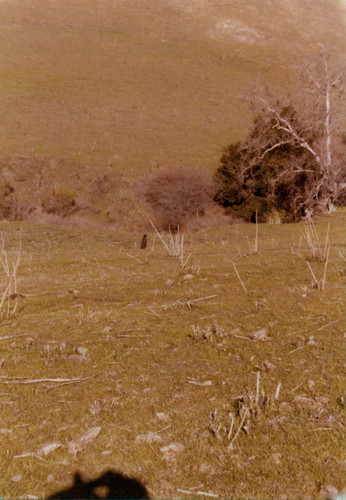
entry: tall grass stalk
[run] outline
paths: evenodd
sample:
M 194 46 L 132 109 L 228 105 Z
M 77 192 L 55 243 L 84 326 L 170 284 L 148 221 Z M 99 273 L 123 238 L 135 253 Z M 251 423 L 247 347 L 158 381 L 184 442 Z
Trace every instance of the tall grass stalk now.
M 329 237 L 330 223 L 328 223 L 323 252 L 322 250 L 320 241 L 317 233 L 315 224 L 310 217 L 306 222 L 305 231 L 304 229 L 303 236 L 307 244 L 309 252 L 308 257 L 307 255 L 308 260 L 319 261 L 324 261 L 326 260 L 329 244 Z
M 22 240 L 20 231 L 19 249 L 18 247 L 17 253 L 13 261 L 11 263 L 9 260 L 5 245 L 3 234 L 1 233 L 0 261 L 2 269 L 5 275 L 5 288 L 2 294 L 0 302 L 0 314 L 6 314 L 7 319 L 10 316 L 15 314 L 18 305 L 17 296 L 17 271 L 21 260 Z M 14 298 L 14 305 L 11 309 L 11 299 Z
M 247 295 L 248 293 L 248 291 L 240 276 L 236 266 L 235 262 L 233 262 L 233 265 L 237 276 L 240 282 L 242 287 L 244 290 Z
M 184 269 L 191 256 L 191 254 L 186 258 L 184 258 L 184 235 L 180 235 L 179 225 L 178 227 L 177 234 L 173 235 L 170 229 L 169 236 L 165 238 L 162 232 L 159 231 L 150 219 L 149 221 L 156 233 L 158 237 L 166 249 L 168 253 L 171 257 L 179 259 L 181 264 Z

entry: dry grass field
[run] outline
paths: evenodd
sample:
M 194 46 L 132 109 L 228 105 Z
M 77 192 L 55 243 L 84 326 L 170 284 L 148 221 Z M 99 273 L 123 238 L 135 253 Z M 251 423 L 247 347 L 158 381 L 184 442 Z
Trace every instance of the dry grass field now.
M 344 433 L 343 414 L 344 401 L 343 304 L 341 289 L 345 273 L 344 210 L 332 216 L 318 219 L 315 224 L 320 250 L 316 254 L 308 243 L 307 224 L 259 226 L 256 252 L 255 225 L 237 224 L 185 234 L 183 252 L 171 257 L 159 238 L 150 233 L 147 250 L 139 250 L 140 239 L 137 234 L 104 230 L 32 225 L 25 223 L 1 223 L 4 262 L 6 256 L 10 271 L 16 263 L 16 294 L 3 303 L 0 330 L 0 490 L 2 498 L 47 498 L 72 487 L 76 471 L 86 483 L 111 470 L 141 482 L 149 498 L 323 498 L 326 485 L 342 490 L 345 464 L 342 446 Z M 1 288 L 3 292 L 9 281 L 3 269 Z M 324 258 L 330 245 L 327 266 Z
M 340 0 L 320 0 L 312 4 L 310 0 L 252 0 L 245 3 L 241 0 L 57 0 L 53 1 L 29 0 L 1 0 L 0 5 L 0 83 L 2 116 L 0 130 L 2 156 L 22 156 L 47 160 L 67 159 L 91 166 L 97 171 L 111 165 L 112 170 L 132 178 L 158 166 L 180 162 L 213 170 L 223 147 L 232 141 L 243 137 L 250 124 L 250 113 L 241 97 L 256 80 L 261 79 L 283 92 L 292 87 L 293 65 L 298 65 L 317 52 L 319 43 L 329 43 L 333 51 L 343 51 L 345 6 Z M 63 182 L 62 170 L 52 168 L 58 182 Z M 70 174 L 67 166 L 63 173 Z
M 86 498 L 239 498 L 324 498 L 342 490 L 345 470 L 344 427 L 343 285 L 346 254 L 344 237 L 345 210 L 317 219 L 313 226 L 304 222 L 294 225 L 225 223 L 225 216 L 211 213 L 182 236 L 164 235 L 166 247 L 148 223 L 148 215 L 139 204 L 133 186 L 139 178 L 168 165 L 196 166 L 209 174 L 215 171 L 223 147 L 245 136 L 253 117 L 241 97 L 257 80 L 266 82 L 279 92 L 294 91 L 294 68 L 318 53 L 319 45 L 328 43 L 334 53 L 343 51 L 345 3 L 340 0 L 17 0 L 0 0 L 0 203 L 8 190 L 15 199 L 15 211 L 26 222 L 0 221 L 0 495 L 1 499 Z M 43 211 L 56 191 L 75 199 L 75 211 L 66 215 Z M 139 249 L 143 231 L 149 232 L 147 250 Z M 220 226 L 211 227 L 213 216 Z

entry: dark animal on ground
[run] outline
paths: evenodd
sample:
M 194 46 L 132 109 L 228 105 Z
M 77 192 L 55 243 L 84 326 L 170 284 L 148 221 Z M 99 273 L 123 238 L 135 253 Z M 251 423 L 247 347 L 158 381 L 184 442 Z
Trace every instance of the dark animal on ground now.
M 146 249 L 147 247 L 147 236 L 148 235 L 144 234 L 141 241 L 141 245 L 140 248 L 142 249 Z

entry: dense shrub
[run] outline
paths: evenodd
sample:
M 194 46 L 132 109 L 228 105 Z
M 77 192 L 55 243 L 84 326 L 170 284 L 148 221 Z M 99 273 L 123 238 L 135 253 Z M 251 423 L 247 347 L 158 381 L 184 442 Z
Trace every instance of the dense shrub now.
M 181 227 L 190 219 L 195 216 L 204 214 L 213 194 L 213 185 L 210 179 L 203 173 L 196 169 L 179 166 L 175 166 L 158 171 L 154 173 L 146 179 L 142 181 L 139 189 L 143 199 L 157 218 L 161 226 L 167 229 L 176 230 L 178 226 Z
M 8 179 L 2 179 L 0 182 L 0 219 L 13 220 L 25 220 L 31 211 L 35 210 L 32 204 L 22 193 L 18 193 L 14 188 L 11 181 Z
M 6 179 L 2 179 L 0 182 L 0 219 L 10 219 L 11 215 L 13 200 L 14 188 L 10 180 Z
M 291 138 L 284 128 L 277 126 L 278 119 L 268 112 L 264 112 L 256 117 L 251 130 L 243 142 L 230 145 L 224 149 L 215 177 L 218 188 L 215 200 L 226 208 L 227 212 L 243 217 L 246 221 L 254 221 L 257 210 L 259 221 L 266 221 L 274 209 L 283 221 L 297 221 L 327 207 L 327 200 L 336 201 L 341 197 L 340 191 L 342 172 L 329 174 L 322 168 L 320 159 L 312 154 L 310 150 Z M 292 106 L 281 106 L 277 105 L 277 114 L 283 122 L 290 123 L 299 136 L 305 134 L 306 142 L 314 145 L 320 140 L 320 128 L 306 127 Z M 337 162 L 333 168 L 337 172 Z
M 53 188 L 50 194 L 43 199 L 41 204 L 44 211 L 48 213 L 59 215 L 63 217 L 71 214 L 77 210 L 77 204 L 75 198 L 75 193 L 64 188 Z

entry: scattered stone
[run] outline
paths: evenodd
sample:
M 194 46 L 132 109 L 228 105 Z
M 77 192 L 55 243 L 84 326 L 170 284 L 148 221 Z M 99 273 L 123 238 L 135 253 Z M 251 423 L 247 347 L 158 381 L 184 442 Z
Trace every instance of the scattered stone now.
M 211 380 L 209 380 L 202 382 L 198 382 L 194 380 L 188 380 L 188 383 L 195 385 L 204 387 L 205 386 L 212 386 L 213 384 Z
M 101 431 L 101 427 L 93 427 L 83 434 L 81 435 L 77 441 L 81 443 L 87 443 L 96 438 L 100 432 Z
M 42 446 L 37 452 L 39 454 L 47 455 L 57 449 L 61 448 L 63 446 L 62 443 L 58 442 L 53 442 L 51 443 L 47 443 Z
M 183 453 L 185 450 L 185 446 L 180 443 L 170 443 L 172 444 L 160 448 L 160 450 L 163 454 L 163 459 L 168 461 L 173 460 L 174 460 L 176 455 Z
M 26 343 L 26 350 L 28 350 L 32 347 L 34 340 L 32 337 L 28 337 L 26 340 L 25 345 Z
M 307 383 L 309 389 L 312 390 L 313 390 L 313 389 L 315 386 L 315 382 L 313 380 L 309 380 Z
M 83 356 L 86 356 L 88 353 L 88 349 L 85 347 L 78 347 L 77 349 L 77 353 Z
M 64 342 L 62 342 L 59 347 L 59 350 L 62 355 L 65 352 L 66 348 L 66 343 Z
M 144 443 L 161 442 L 162 440 L 161 436 L 159 434 L 151 432 L 150 432 L 146 434 L 141 434 L 137 435 L 135 443 Z
M 329 400 L 329 398 L 327 397 L 321 396 L 317 396 L 316 395 L 315 400 L 317 403 L 318 404 L 323 405 L 321 406 L 326 406 L 328 404 Z
M 54 482 L 54 476 L 51 474 L 50 473 L 47 477 L 46 481 L 47 483 Z
M 334 486 L 330 485 L 325 485 L 327 486 L 323 486 L 320 492 L 320 495 L 325 499 L 329 499 L 337 496 L 338 495 L 338 491 Z
M 70 355 L 62 355 L 61 359 L 68 359 L 66 360 L 73 361 L 79 363 L 89 363 L 91 362 L 91 358 L 88 356 L 81 355 L 77 354 L 72 354 Z
M 2 428 L 0 430 L 0 434 L 11 434 L 14 432 L 10 429 Z
M 68 451 L 74 455 L 74 457 L 83 449 L 85 445 L 97 437 L 101 430 L 101 427 L 95 427 L 88 430 L 88 431 L 81 435 L 76 440 L 68 442 Z
M 316 343 L 316 341 L 315 341 L 313 336 L 310 336 L 308 340 L 307 345 L 315 345 Z
M 14 476 L 10 479 L 14 482 L 20 482 L 22 479 L 22 475 L 20 474 L 18 474 Z
M 106 450 L 102 452 L 101 455 L 102 456 L 108 456 L 112 454 L 112 451 L 110 450 Z
M 267 330 L 268 329 L 264 328 L 257 331 L 251 333 L 249 336 L 252 340 L 257 341 L 259 340 L 264 341 L 270 340 L 270 339 L 267 335 Z
M 211 473 L 213 470 L 212 466 L 208 463 L 202 463 L 199 467 L 199 471 L 202 473 Z
M 265 360 L 262 365 L 263 369 L 266 371 L 271 371 L 275 369 L 276 367 L 275 365 L 266 360 Z
M 112 329 L 110 326 L 106 326 L 102 331 L 104 333 L 109 333 L 113 330 Z
M 80 291 L 76 289 L 69 289 L 68 292 L 70 294 L 75 298 L 78 298 L 80 294 Z
M 312 398 L 306 398 L 308 397 L 298 395 L 294 398 L 293 402 L 295 405 L 296 406 L 306 408 L 311 407 L 315 407 L 316 405 L 316 401 Z
M 187 274 L 184 276 L 184 280 L 189 280 L 193 279 L 194 275 L 193 277 L 193 274 Z
M 328 397 L 318 396 L 314 398 L 309 398 L 304 395 L 299 395 L 294 398 L 293 402 L 297 407 L 315 409 L 325 407 L 328 403 L 329 399 Z
M 274 461 L 276 465 L 279 465 L 281 462 L 281 454 L 279 453 L 274 453 L 272 456 Z
M 169 420 L 169 416 L 166 414 L 162 412 L 157 412 L 156 415 L 158 419 L 164 422 L 170 421 Z
M 173 284 L 173 280 L 169 279 L 166 281 L 166 285 L 169 286 Z

